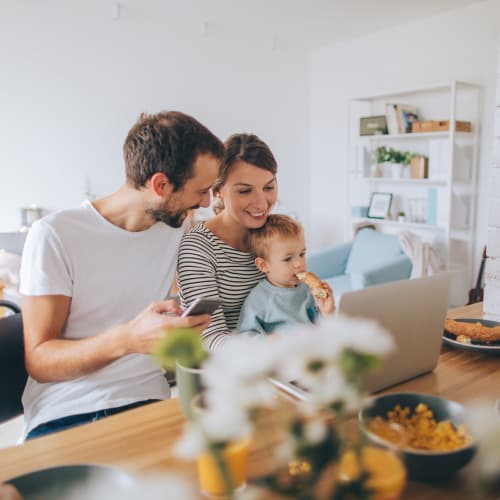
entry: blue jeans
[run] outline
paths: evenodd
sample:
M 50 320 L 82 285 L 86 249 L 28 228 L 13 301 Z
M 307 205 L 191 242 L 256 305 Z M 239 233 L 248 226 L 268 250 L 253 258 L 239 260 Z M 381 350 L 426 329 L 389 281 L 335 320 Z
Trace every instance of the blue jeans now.
M 112 415 L 131 409 L 152 403 L 158 401 L 157 399 L 149 399 L 114 408 L 105 409 L 94 412 L 67 416 L 44 423 L 34 428 L 27 434 L 26 441 L 36 437 L 39 437 L 80 425 L 96 421 L 106 417 Z

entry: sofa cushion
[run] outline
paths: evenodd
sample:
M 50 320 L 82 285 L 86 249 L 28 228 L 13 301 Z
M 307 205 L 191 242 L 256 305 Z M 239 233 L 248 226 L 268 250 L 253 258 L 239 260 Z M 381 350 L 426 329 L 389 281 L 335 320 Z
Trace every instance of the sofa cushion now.
M 351 276 L 346 274 L 342 274 L 327 279 L 325 280 L 331 287 L 333 291 L 334 297 L 337 304 L 341 295 L 346 292 L 351 291 L 352 287 Z
M 342 244 L 313 252 L 307 255 L 307 269 L 317 275 L 321 279 L 323 279 L 342 274 L 344 274 L 347 261 L 351 248 L 352 242 Z
M 358 272 L 381 265 L 399 255 L 403 252 L 397 236 L 380 233 L 372 229 L 365 228 L 359 231 L 354 240 L 350 254 L 347 263 L 345 272 L 349 274 L 354 272 Z

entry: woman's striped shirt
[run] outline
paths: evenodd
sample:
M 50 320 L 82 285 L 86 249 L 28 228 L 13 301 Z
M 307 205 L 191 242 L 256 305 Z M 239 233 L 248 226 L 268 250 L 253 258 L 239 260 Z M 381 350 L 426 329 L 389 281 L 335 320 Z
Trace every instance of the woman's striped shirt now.
M 178 284 L 180 291 L 181 307 L 186 308 L 197 297 L 220 298 L 223 303 L 222 308 L 218 308 L 212 315 L 210 326 L 202 333 L 202 340 L 208 351 L 218 347 L 226 340 L 228 335 L 236 328 L 243 303 L 252 289 L 265 276 L 255 265 L 253 256 L 249 253 L 240 251 L 235 249 L 220 239 L 202 223 L 184 236 L 180 247 L 177 271 Z

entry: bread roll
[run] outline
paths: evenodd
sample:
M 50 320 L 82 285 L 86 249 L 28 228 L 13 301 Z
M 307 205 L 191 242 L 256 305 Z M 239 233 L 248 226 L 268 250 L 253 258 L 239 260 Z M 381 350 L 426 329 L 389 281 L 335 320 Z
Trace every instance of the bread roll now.
M 445 321 L 445 329 L 447 332 L 457 336 L 457 341 L 464 343 L 463 337 L 467 337 L 471 339 L 483 342 L 496 342 L 500 341 L 500 326 L 488 327 L 479 322 L 473 323 L 456 321 L 452 319 L 448 318 Z
M 310 288 L 313 295 L 319 298 L 326 298 L 327 294 L 326 290 L 322 286 L 322 281 L 314 274 L 310 272 L 306 271 L 306 272 L 297 273 L 296 275 L 299 280 L 304 283 Z

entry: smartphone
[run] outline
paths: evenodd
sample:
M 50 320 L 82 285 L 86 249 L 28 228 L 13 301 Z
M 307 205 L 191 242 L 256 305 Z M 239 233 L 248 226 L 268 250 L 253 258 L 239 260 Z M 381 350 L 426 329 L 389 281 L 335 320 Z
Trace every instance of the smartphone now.
M 222 300 L 213 298 L 208 298 L 200 297 L 195 299 L 187 309 L 183 312 L 182 317 L 204 314 L 212 314 L 218 307 L 222 305 Z

